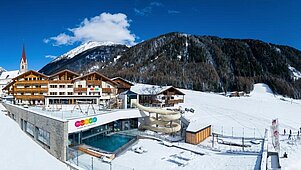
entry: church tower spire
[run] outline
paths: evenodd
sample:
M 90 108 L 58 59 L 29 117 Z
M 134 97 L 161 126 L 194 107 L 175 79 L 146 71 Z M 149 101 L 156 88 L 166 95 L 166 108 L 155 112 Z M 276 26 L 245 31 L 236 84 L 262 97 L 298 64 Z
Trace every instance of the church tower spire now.
M 20 63 L 20 74 L 24 73 L 28 71 L 28 65 L 25 52 L 25 48 L 23 44 L 22 55 L 22 57 Z

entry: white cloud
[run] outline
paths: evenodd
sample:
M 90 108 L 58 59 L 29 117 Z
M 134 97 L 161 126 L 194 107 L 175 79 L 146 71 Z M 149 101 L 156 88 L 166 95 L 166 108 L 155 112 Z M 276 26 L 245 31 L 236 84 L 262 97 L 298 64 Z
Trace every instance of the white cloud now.
M 172 10 L 168 10 L 168 14 L 179 14 L 180 12 L 181 11 Z
M 150 14 L 151 12 L 152 14 L 153 7 L 157 7 L 164 6 L 162 3 L 154 1 L 155 2 L 152 2 L 147 6 L 141 9 L 134 8 L 134 12 L 138 15 L 142 16 L 146 16 Z
M 50 55 L 46 55 L 45 58 L 49 58 L 54 59 L 58 57 L 56 56 Z
M 162 6 L 164 5 L 160 2 L 159 2 L 153 1 L 155 2 L 151 2 L 150 5 L 153 6 Z
M 68 29 L 70 35 L 65 33 L 61 33 L 57 36 L 42 40 L 46 43 L 52 42 L 54 46 L 55 45 L 70 45 L 76 42 L 80 42 L 85 43 L 83 42 L 91 41 L 108 42 L 108 41 L 120 44 L 130 45 L 134 45 L 136 36 L 130 32 L 129 28 L 130 24 L 129 25 L 130 20 L 128 20 L 126 15 L 121 13 L 113 14 L 107 13 L 103 13 L 98 16 L 96 16 L 90 19 L 85 18 L 78 27 Z

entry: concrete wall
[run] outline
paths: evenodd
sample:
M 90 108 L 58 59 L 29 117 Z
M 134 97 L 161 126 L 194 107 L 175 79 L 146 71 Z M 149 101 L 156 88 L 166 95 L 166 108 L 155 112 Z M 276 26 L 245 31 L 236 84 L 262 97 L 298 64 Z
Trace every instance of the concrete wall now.
M 13 113 L 14 115 L 14 119 L 20 126 L 23 130 L 25 134 L 24 124 L 23 122 L 23 127 L 21 127 L 21 119 L 30 123 L 37 127 L 49 132 L 50 136 L 50 147 L 49 147 L 41 142 L 37 139 L 37 132 L 34 133 L 34 136 L 28 135 L 31 136 L 33 140 L 41 146 L 51 154 L 58 159 L 65 161 L 66 159 L 66 148 L 68 144 L 68 124 L 66 120 L 62 120 L 49 117 L 34 112 L 22 107 L 23 106 L 19 106 L 8 104 L 3 103 L 3 105 L 8 111 L 11 118 Z

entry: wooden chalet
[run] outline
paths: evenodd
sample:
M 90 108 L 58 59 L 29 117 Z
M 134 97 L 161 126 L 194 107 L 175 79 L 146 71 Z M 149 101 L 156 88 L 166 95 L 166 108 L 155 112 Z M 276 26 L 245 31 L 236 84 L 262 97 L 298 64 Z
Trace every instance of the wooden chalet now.
M 135 84 L 133 84 L 130 82 L 120 77 L 115 77 L 117 78 L 110 79 L 119 85 L 117 85 L 118 90 L 118 94 L 119 94 L 128 90 L 130 90 L 130 88 Z
M 36 104 L 43 104 L 44 102 L 44 96 L 47 95 L 48 89 L 48 76 L 45 75 L 41 73 L 31 70 L 30 70 L 14 78 L 12 82 L 5 87 L 4 89 L 9 89 L 9 93 L 13 95 L 17 103 Z

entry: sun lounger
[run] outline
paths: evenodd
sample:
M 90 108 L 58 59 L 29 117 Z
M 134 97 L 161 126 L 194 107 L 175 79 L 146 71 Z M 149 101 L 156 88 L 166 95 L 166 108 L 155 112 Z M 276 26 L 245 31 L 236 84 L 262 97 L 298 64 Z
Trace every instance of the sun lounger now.
M 144 152 L 148 152 L 149 151 L 145 148 L 141 147 L 138 149 L 140 149 Z
M 181 160 L 175 157 L 171 157 L 171 158 L 167 160 L 167 161 L 177 164 L 179 166 L 183 166 L 183 167 L 187 165 L 189 163 L 187 161 Z
M 137 147 L 134 151 L 137 153 L 142 154 L 144 151 L 142 149 L 138 148 Z

